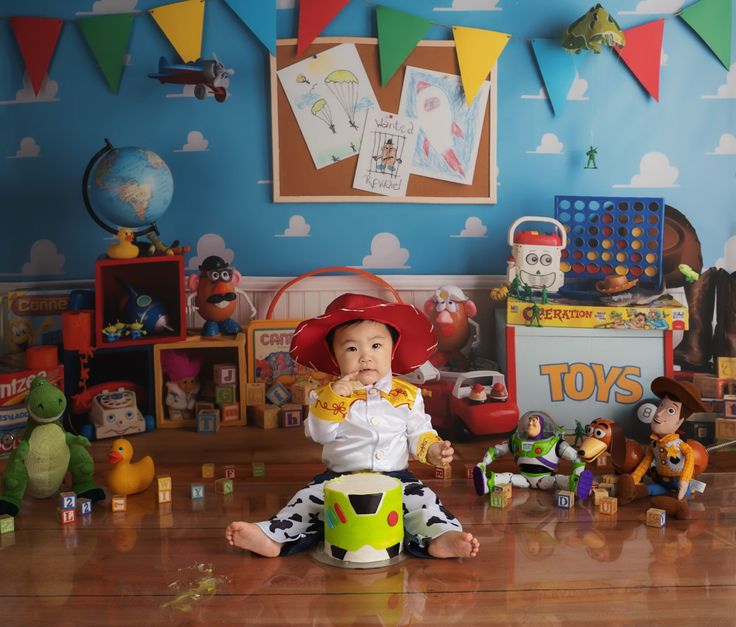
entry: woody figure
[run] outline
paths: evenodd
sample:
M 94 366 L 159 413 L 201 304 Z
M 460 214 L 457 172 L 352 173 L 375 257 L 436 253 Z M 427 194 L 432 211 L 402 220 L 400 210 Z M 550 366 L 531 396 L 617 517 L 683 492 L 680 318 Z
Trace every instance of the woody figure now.
M 691 493 L 690 482 L 696 472 L 696 456 L 693 446 L 703 447 L 696 443 L 692 446 L 680 437 L 678 431 L 684 420 L 694 413 L 707 411 L 701 402 L 698 390 L 690 382 L 680 382 L 667 377 L 656 377 L 651 385 L 652 392 L 661 399 L 651 423 L 651 441 L 642 460 L 633 473 L 620 476 L 617 484 L 618 502 L 624 504 L 649 496 L 654 507 L 665 510 L 669 516 L 681 519 L 689 518 L 689 509 L 686 499 Z M 647 484 L 641 482 L 648 471 L 652 482 Z

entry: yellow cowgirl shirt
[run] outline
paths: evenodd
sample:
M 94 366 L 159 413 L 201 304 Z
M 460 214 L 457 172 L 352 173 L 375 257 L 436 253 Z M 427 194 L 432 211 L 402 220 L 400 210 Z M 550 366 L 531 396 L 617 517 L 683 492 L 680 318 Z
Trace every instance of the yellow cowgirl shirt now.
M 309 414 L 305 422 L 306 436 L 323 446 L 322 459 L 328 469 L 337 472 L 367 471 L 384 472 L 405 470 L 408 464 L 409 454 L 423 463 L 427 463 L 426 457 L 429 445 L 443 441 L 432 427 L 430 417 L 425 413 L 423 400 L 420 390 L 414 386 L 389 374 L 371 386 L 356 389 L 350 397 L 343 397 L 334 392 L 329 384 L 311 393 Z
M 687 443 L 682 441 L 677 433 L 659 436 L 653 433 L 650 437 L 651 441 L 646 450 L 645 456 L 631 475 L 635 483 L 639 483 L 650 467 L 660 478 L 678 478 L 682 481 L 688 482 L 692 479 L 694 470 L 694 455 L 692 449 Z

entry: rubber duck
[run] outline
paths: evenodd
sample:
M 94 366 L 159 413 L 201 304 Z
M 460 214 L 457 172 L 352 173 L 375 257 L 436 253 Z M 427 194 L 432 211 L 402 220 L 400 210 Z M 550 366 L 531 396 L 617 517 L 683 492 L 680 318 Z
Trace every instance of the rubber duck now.
M 117 243 L 110 244 L 107 250 L 108 257 L 115 259 L 129 259 L 136 258 L 139 254 L 139 248 L 133 243 L 134 239 L 134 235 L 132 230 L 128 228 L 120 228 L 116 235 Z
M 107 478 L 108 486 L 113 494 L 126 495 L 134 494 L 146 490 L 153 480 L 155 471 L 153 459 L 148 455 L 136 462 L 131 462 L 133 455 L 133 448 L 129 441 L 123 438 L 114 440 L 108 452 L 108 460 L 114 466 Z

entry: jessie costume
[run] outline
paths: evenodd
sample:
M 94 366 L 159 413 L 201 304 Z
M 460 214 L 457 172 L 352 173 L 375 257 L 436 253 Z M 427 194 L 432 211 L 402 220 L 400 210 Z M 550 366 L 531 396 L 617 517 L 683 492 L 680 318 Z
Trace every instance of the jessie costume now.
M 257 523 L 267 536 L 282 544 L 282 555 L 304 550 L 323 538 L 324 483 L 342 474 L 363 471 L 380 472 L 399 479 L 403 485 L 405 545 L 410 554 L 428 556 L 427 545 L 430 540 L 450 530 L 461 531 L 462 525 L 442 504 L 434 492 L 424 485 L 407 469 L 409 456 L 427 464 L 427 451 L 434 442 L 442 442 L 425 412 L 421 390 L 389 373 L 374 384 L 356 388 L 349 397 L 338 395 L 329 383 L 311 393 L 308 418 L 304 421 L 306 436 L 323 446 L 322 459 L 328 469 L 296 494 L 289 504 L 268 521 Z M 327 306 L 325 314 L 303 322 L 295 329 L 290 352 L 296 363 L 335 375 L 341 374 L 327 339 L 329 331 L 346 322 L 370 320 L 387 324 L 399 334 L 392 351 L 392 370 L 398 374 L 405 374 L 418 367 L 432 355 L 436 347 L 432 324 L 426 316 L 414 307 L 403 303 L 391 303 L 371 296 L 344 294 Z

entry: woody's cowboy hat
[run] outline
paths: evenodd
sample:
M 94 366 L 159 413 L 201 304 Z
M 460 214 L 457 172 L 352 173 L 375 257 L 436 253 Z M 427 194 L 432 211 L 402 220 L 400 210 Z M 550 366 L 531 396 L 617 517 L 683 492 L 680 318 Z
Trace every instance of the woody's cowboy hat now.
M 668 377 L 661 376 L 654 379 L 651 384 L 651 389 L 654 394 L 661 399 L 666 396 L 682 403 L 683 408 L 687 408 L 690 413 L 697 413 L 708 411 L 702 404 L 699 390 L 690 381 L 678 381 Z
M 431 322 L 423 313 L 413 306 L 403 303 L 387 302 L 377 297 L 348 293 L 338 297 L 327 306 L 324 314 L 302 322 L 297 327 L 292 338 L 290 353 L 294 360 L 300 364 L 329 374 L 341 374 L 327 339 L 328 332 L 342 323 L 354 320 L 372 320 L 386 324 L 396 330 L 399 336 L 393 345 L 392 364 L 392 371 L 397 374 L 405 374 L 414 370 L 427 361 L 436 350 L 437 342 Z
M 630 280 L 629 281 L 627 275 L 609 275 L 602 280 L 596 281 L 595 287 L 598 292 L 604 294 L 616 294 L 627 290 L 634 286 L 638 281 L 637 277 Z

